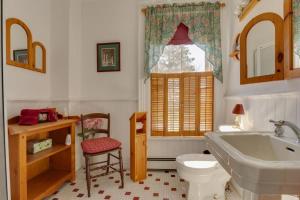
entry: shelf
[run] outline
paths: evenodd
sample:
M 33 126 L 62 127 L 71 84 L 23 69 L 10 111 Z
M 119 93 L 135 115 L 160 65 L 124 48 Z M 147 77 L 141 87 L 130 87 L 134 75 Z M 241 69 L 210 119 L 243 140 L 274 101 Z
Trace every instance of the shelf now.
M 71 172 L 60 170 L 51 170 L 51 169 L 39 175 L 28 181 L 28 192 L 27 199 L 30 200 L 39 200 L 44 198 L 53 193 L 65 182 L 71 178 Z
M 30 165 L 36 162 L 44 159 L 49 157 L 53 155 L 61 152 L 66 150 L 70 148 L 72 146 L 62 145 L 54 145 L 52 148 L 45 150 L 35 154 L 27 154 L 27 165 Z
M 11 124 L 8 126 L 8 130 L 10 135 L 17 135 L 26 133 L 27 136 L 33 134 L 44 132 L 49 132 L 55 130 L 64 128 L 69 127 L 74 123 L 78 122 L 77 121 L 76 119 L 62 119 L 64 120 L 59 120 L 56 122 L 51 122 L 41 123 L 34 125 L 28 126 L 16 124 Z

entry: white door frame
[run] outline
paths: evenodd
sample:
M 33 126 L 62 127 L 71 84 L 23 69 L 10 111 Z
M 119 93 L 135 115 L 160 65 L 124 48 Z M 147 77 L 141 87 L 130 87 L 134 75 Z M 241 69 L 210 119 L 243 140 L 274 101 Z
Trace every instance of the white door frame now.
M 0 162 L 0 189 L 1 199 L 5 200 L 9 200 L 8 199 L 7 174 L 6 155 L 6 132 L 5 123 L 6 125 L 4 111 L 5 111 L 4 100 L 3 78 L 3 0 L 0 0 L 0 16 L 1 20 L 0 25 L 1 23 L 0 30 L 0 36 L 1 38 L 0 43 L 1 47 L 0 56 Z

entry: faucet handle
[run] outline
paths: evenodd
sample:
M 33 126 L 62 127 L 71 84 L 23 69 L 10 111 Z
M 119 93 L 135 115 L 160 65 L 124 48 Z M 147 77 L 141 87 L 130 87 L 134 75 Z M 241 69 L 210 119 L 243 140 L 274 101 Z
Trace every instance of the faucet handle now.
M 268 121 L 272 123 L 276 126 L 283 126 L 284 122 L 283 120 L 277 121 L 271 119 L 271 120 Z
M 284 121 L 280 120 L 281 121 L 269 120 L 269 122 L 273 123 L 276 127 L 275 131 L 273 132 L 275 132 L 275 136 L 280 137 L 282 137 L 284 132 L 284 129 L 281 127 L 284 125 Z

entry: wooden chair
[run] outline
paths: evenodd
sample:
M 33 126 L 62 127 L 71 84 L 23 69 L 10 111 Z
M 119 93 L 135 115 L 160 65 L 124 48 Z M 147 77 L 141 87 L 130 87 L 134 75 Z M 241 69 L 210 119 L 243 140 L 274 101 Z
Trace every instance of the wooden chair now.
M 114 139 L 110 138 L 110 114 L 96 113 L 91 113 L 93 114 L 81 115 L 81 123 L 83 140 L 81 145 L 85 159 L 86 169 L 86 179 L 87 183 L 88 197 L 90 197 L 91 179 L 111 174 L 115 172 L 119 172 L 121 177 L 121 188 L 125 187 L 124 186 L 124 177 L 123 168 L 122 153 L 121 142 Z M 85 122 L 89 120 L 107 120 L 107 125 L 106 129 L 101 126 L 90 128 L 85 127 Z M 95 156 L 107 154 L 107 161 L 97 162 L 91 163 L 91 158 Z M 97 175 L 91 175 L 91 172 L 97 170 L 107 170 Z M 95 134 L 105 134 L 105 137 L 101 137 L 95 138 Z M 111 164 L 111 156 L 119 161 Z M 114 165 L 119 165 L 119 169 L 115 168 Z M 117 151 L 118 155 L 111 154 Z

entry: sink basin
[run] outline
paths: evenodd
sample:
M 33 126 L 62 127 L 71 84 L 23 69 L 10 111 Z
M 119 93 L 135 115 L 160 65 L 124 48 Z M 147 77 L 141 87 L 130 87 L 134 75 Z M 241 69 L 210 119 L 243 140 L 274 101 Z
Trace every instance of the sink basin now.
M 224 168 L 241 187 L 257 194 L 299 194 L 300 188 L 300 146 L 295 139 L 283 138 L 275 137 L 273 133 L 262 133 L 241 132 L 237 133 L 212 133 L 206 134 L 206 143 L 208 148 Z

